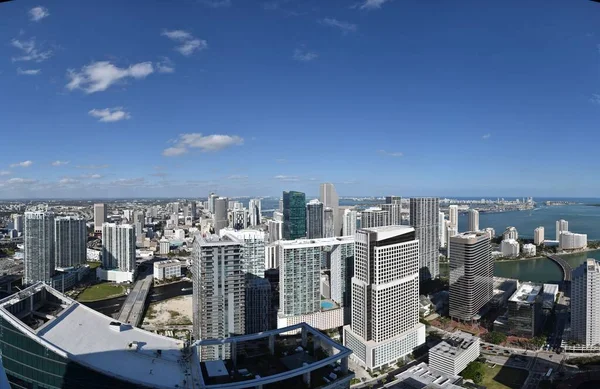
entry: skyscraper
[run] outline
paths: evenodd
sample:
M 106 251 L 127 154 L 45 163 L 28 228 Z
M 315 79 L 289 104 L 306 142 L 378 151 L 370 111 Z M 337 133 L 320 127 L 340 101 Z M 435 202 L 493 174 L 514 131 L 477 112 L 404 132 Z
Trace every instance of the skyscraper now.
M 295 191 L 291 191 L 287 192 L 283 192 L 283 215 L 284 219 L 283 232 L 283 238 L 287 240 L 292 240 L 306 237 L 306 202 L 304 193 Z
M 449 208 L 449 220 L 451 224 L 452 225 L 456 227 L 456 228 L 458 232 L 458 205 L 450 205 Z
M 136 240 L 137 241 L 142 241 L 144 237 L 143 229 L 145 225 L 145 214 L 143 210 L 137 210 L 133 212 L 133 223 L 135 228 Z
M 214 209 L 213 216 L 213 225 L 215 234 L 218 234 L 221 229 L 228 227 L 228 214 L 227 209 L 228 203 L 228 199 L 224 197 L 218 197 L 213 200 Z
M 415 230 L 416 237 L 419 241 L 419 263 L 421 275 L 421 279 L 433 279 L 439 277 L 439 199 L 435 198 L 410 198 L 410 221 Z
M 356 234 L 354 269 L 354 276 L 352 280 L 352 313 L 351 326 L 344 326 L 344 344 L 355 352 L 353 356 L 358 363 L 370 370 L 378 369 L 392 364 L 409 354 L 417 347 L 425 342 L 425 326 L 419 322 L 419 245 L 414 228 L 406 226 L 389 226 L 358 230 Z
M 486 232 L 481 231 L 477 232 L 466 232 L 450 237 L 450 270 L 449 311 L 450 317 L 462 321 L 471 321 L 478 313 L 481 308 L 490 301 L 493 295 L 493 274 L 494 264 L 491 255 L 491 242 Z
M 51 281 L 55 268 L 54 233 L 54 213 L 50 212 L 25 212 L 24 219 L 24 273 L 23 284 L 30 284 L 41 281 L 51 285 Z
M 324 233 L 323 229 L 324 225 L 323 214 L 323 203 L 316 199 L 312 199 L 306 206 L 306 215 L 307 237 L 310 239 L 315 239 L 322 238 Z
M 197 216 L 197 206 L 196 201 L 191 201 L 189 204 L 189 216 L 193 217 L 192 218 L 192 220 L 195 220 Z
M 55 226 L 54 230 L 55 238 L 55 264 L 56 268 L 62 268 L 75 267 L 86 263 L 87 256 L 86 251 L 87 235 L 86 220 L 78 217 L 59 217 L 55 218 Z
M 214 214 L 215 210 L 215 202 L 218 197 L 219 199 L 219 196 L 211 192 L 208 197 L 208 209 L 210 213 Z
M 534 231 L 534 243 L 535 245 L 539 245 L 543 244 L 545 231 L 543 226 L 538 226 Z
M 479 211 L 474 209 L 469 209 L 468 212 L 468 231 L 479 231 Z
M 272 329 L 270 323 L 271 293 L 271 286 L 269 281 L 264 278 L 252 277 L 247 279 L 245 289 L 245 334 L 252 334 L 265 331 Z
M 104 223 L 102 227 L 102 241 L 103 245 L 102 258 L 103 267 L 106 269 L 117 269 L 124 272 L 135 272 L 136 260 L 135 229 L 133 225 L 127 224 Z
M 343 216 L 343 233 L 342 231 L 343 236 L 354 236 L 356 232 L 357 226 L 357 211 L 350 209 L 345 209 Z
M 560 233 L 563 232 L 567 232 L 568 230 L 568 221 L 561 219 L 562 220 L 556 221 L 556 240 L 559 241 L 560 241 Z
M 389 225 L 389 212 L 377 207 L 371 207 L 361 212 L 361 228 L 369 228 L 380 227 Z
M 13 224 L 13 228 L 19 232 L 23 233 L 23 221 L 24 223 L 23 215 L 19 214 L 13 214 L 12 216 Z
M 385 204 L 401 204 L 402 197 L 398 196 L 386 196 L 385 199 Z
M 95 232 L 101 232 L 102 230 L 102 226 L 107 220 L 107 214 L 106 205 L 102 203 L 98 203 L 100 204 L 94 204 L 94 228 Z
M 255 229 L 246 229 L 237 231 L 230 229 L 223 229 L 219 232 L 221 237 L 229 236 L 233 240 L 237 240 L 243 243 L 242 251 L 243 259 L 243 270 L 245 274 L 254 276 L 255 277 L 264 277 L 265 265 L 265 246 L 267 242 L 267 236 L 265 232 Z
M 575 269 L 572 274 L 571 296 L 571 334 L 573 339 L 587 346 L 594 346 L 600 344 L 600 316 L 600 265 L 593 259 L 587 259 L 587 261 Z
M 323 229 L 324 235 L 322 236 L 326 238 L 333 237 L 340 234 L 335 234 L 335 231 L 334 210 L 332 208 L 326 207 L 323 212 Z
M 333 210 L 334 226 L 334 236 L 339 236 L 341 232 L 342 228 L 342 223 L 341 216 L 339 212 L 339 198 L 334 186 L 332 183 L 321 183 L 320 186 L 320 199 L 324 206 L 324 208 L 330 208 Z
M 245 280 L 242 250 L 243 243 L 232 236 L 225 236 L 221 238 L 215 235 L 205 236 L 198 234 L 194 237 L 193 248 L 192 268 L 193 294 L 193 333 L 195 339 L 217 339 L 224 338 L 245 333 Z M 208 360 L 229 359 L 231 355 L 230 344 L 220 344 L 202 348 L 201 360 Z
M 401 204 L 399 203 L 393 203 L 389 204 L 381 204 L 379 207 L 383 210 L 388 212 L 389 224 L 390 225 L 401 225 L 402 223 L 401 208 Z
M 254 227 L 260 224 L 261 224 L 262 215 L 261 214 L 261 200 L 259 199 L 251 199 L 249 202 L 249 216 L 250 226 Z
M 446 247 L 447 235 L 446 223 L 445 216 L 443 212 L 439 212 L 439 247 L 444 248 Z
M 274 220 L 268 220 L 267 225 L 268 230 L 269 234 L 269 242 L 273 243 L 274 242 L 283 239 L 283 223 L 282 221 Z

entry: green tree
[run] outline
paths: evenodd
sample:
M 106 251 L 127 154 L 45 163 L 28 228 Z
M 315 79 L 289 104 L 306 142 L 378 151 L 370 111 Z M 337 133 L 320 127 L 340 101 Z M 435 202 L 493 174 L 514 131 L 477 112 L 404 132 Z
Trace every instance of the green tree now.
M 540 336 L 538 336 L 531 339 L 530 343 L 535 346 L 539 348 L 545 344 L 545 340 L 544 337 Z
M 502 343 L 507 340 L 505 339 L 507 338 L 505 334 L 495 331 L 491 331 L 493 332 L 490 332 L 485 335 L 485 339 L 486 341 L 494 344 L 498 344 Z
M 480 362 L 474 361 L 469 363 L 466 368 L 462 371 L 461 376 L 466 379 L 471 379 L 475 384 L 479 384 L 483 382 L 483 380 L 485 373 L 485 365 Z

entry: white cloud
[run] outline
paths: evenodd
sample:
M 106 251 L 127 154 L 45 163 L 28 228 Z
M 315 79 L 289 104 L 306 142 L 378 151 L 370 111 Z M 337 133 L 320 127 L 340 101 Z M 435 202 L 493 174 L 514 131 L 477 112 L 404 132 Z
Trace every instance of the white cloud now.
M 99 179 L 103 177 L 102 175 L 98 174 L 85 174 L 80 176 L 80 177 L 86 179 Z
M 80 181 L 76 179 L 70 178 L 64 178 L 59 181 L 60 186 L 61 185 L 67 185 L 78 184 Z
M 365 0 L 365 2 L 359 7 L 362 9 L 377 9 L 381 8 L 383 4 L 389 1 L 390 0 Z
M 180 134 L 177 140 L 174 141 L 175 145 L 164 150 L 162 154 L 165 156 L 177 156 L 187 153 L 191 149 L 197 148 L 202 152 L 212 152 L 221 150 L 236 145 L 241 145 L 244 143 L 244 139 L 235 135 L 228 135 L 216 134 L 204 136 L 200 133 L 189 133 L 185 134 Z
M 380 154 L 392 157 L 402 157 L 403 155 L 403 153 L 401 152 L 390 152 L 383 150 L 378 150 L 377 152 Z
M 129 186 L 142 185 L 145 183 L 145 179 L 142 177 L 138 178 L 119 179 L 111 182 L 112 185 L 123 186 Z
M 77 165 L 76 168 L 81 169 L 95 170 L 96 169 L 104 169 L 109 167 L 109 165 L 108 164 L 104 164 L 98 165 L 93 164 L 91 165 Z
M 172 73 L 175 71 L 173 62 L 167 57 L 162 57 L 162 60 L 156 63 L 156 67 L 158 72 L 161 73 Z
M 25 69 L 18 68 L 17 70 L 17 74 L 20 75 L 38 75 L 41 73 L 41 69 Z
M 69 164 L 69 161 L 65 161 L 57 160 L 53 162 L 52 161 L 52 166 L 61 166 Z
M 50 50 L 45 51 L 41 51 L 36 47 L 36 43 L 35 38 L 32 38 L 28 40 L 23 40 L 13 39 L 11 42 L 12 46 L 22 51 L 23 55 L 16 57 L 12 57 L 12 62 L 23 61 L 29 61 L 42 62 L 48 59 L 52 56 L 53 52 Z
M 294 182 L 298 181 L 301 179 L 297 176 L 278 175 L 273 178 L 281 181 Z
M 37 182 L 37 180 L 33 179 L 20 178 L 16 177 L 14 178 L 12 178 L 6 181 L 7 182 L 5 183 L 18 185 L 23 184 L 29 184 Z
M 30 160 L 25 160 L 27 161 L 17 162 L 19 163 L 14 163 L 10 165 L 11 168 L 20 167 L 29 167 L 34 163 Z
M 4 176 L 12 174 L 11 173 L 11 172 L 6 170 L 0 170 L 0 176 Z
M 107 61 L 98 61 L 85 66 L 78 72 L 70 68 L 67 75 L 71 80 L 66 86 L 69 90 L 80 89 L 89 94 L 105 90 L 118 81 L 129 78 L 142 79 L 146 77 L 154 72 L 154 68 L 151 62 L 143 62 L 132 65 L 127 68 L 120 68 Z
M 99 118 L 99 122 L 115 122 L 130 119 L 131 116 L 128 112 L 124 111 L 122 107 L 113 107 L 115 108 L 96 109 L 92 109 L 87 113 L 93 117 Z
M 215 8 L 230 7 L 231 5 L 231 0 L 201 0 L 201 3 L 211 8 Z
M 332 18 L 325 18 L 320 20 L 319 19 L 319 23 L 325 26 L 333 27 L 338 29 L 344 34 L 350 33 L 351 32 L 355 32 L 357 29 L 357 25 L 348 22 L 342 21 Z
M 600 105 L 600 94 L 593 94 L 591 98 L 590 97 L 590 102 Z
M 316 52 L 305 50 L 307 49 L 301 48 L 296 48 L 294 52 L 293 59 L 298 61 L 305 62 L 309 62 L 318 58 L 318 54 Z
M 30 19 L 31 20 L 37 22 L 49 16 L 50 14 L 47 8 L 40 6 L 38 6 L 33 8 L 29 11 Z
M 192 54 L 196 51 L 207 49 L 208 45 L 206 40 L 198 39 L 188 32 L 183 30 L 164 30 L 161 35 L 165 36 L 174 41 L 179 42 L 179 46 L 174 49 L 179 52 L 183 55 L 188 56 Z
M 485 134 L 482 136 L 482 139 L 489 139 L 491 136 L 491 134 L 489 133 Z
M 231 175 L 227 177 L 227 179 L 232 180 L 243 180 L 248 179 L 248 176 L 246 175 Z

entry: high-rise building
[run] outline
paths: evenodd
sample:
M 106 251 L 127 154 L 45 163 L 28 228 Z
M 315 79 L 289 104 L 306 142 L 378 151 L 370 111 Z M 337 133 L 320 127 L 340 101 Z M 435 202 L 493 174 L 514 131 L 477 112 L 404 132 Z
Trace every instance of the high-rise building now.
M 386 196 L 385 199 L 385 204 L 401 204 L 402 198 L 403 197 L 397 196 Z
M 94 204 L 94 228 L 95 232 L 101 232 L 102 230 L 102 226 L 107 220 L 107 215 L 106 204 L 100 203 L 98 204 Z
M 494 228 L 488 227 L 483 230 L 484 231 L 488 234 L 489 239 L 491 239 L 495 238 L 495 232 Z
M 323 237 L 328 238 L 333 237 L 340 234 L 335 234 L 335 217 L 333 208 L 326 207 L 323 211 Z
M 237 208 L 230 211 L 229 214 L 231 217 L 231 222 L 228 224 L 232 227 L 237 230 L 245 229 L 248 225 L 248 210 L 244 208 Z
M 189 204 L 189 216 L 191 216 L 192 220 L 195 220 L 197 216 L 197 206 L 196 201 L 191 201 Z
M 270 322 L 271 294 L 271 286 L 269 281 L 264 278 L 252 277 L 247 279 L 245 294 L 245 333 L 250 334 L 258 333 L 272 329 Z
M 410 221 L 415 230 L 416 237 L 419 241 L 419 262 L 421 279 L 433 279 L 439 276 L 439 198 L 410 198 Z
M 559 241 L 560 239 L 560 234 L 563 232 L 567 232 L 569 231 L 568 226 L 568 221 L 562 219 L 557 221 L 556 222 L 556 240 Z
M 143 228 L 145 227 L 145 214 L 143 210 L 137 210 L 133 212 L 133 219 L 132 221 L 135 228 L 136 240 L 136 241 L 141 242 L 145 236 L 143 232 Z
M 165 255 L 169 254 L 170 250 L 170 243 L 168 239 L 165 239 L 167 238 L 163 236 L 159 242 L 159 254 L 164 255 Z
M 571 335 L 573 339 L 587 346 L 595 346 L 600 344 L 600 310 L 600 266 L 596 260 L 592 259 L 587 259 L 587 261 L 575 269 L 572 274 L 571 296 Z
M 66 268 L 79 266 L 86 263 L 87 253 L 87 235 L 86 220 L 82 218 L 68 216 L 70 217 L 56 217 L 54 230 L 55 238 L 55 264 L 56 268 Z
M 254 227 L 260 224 L 261 224 L 262 220 L 261 199 L 251 199 L 249 202 L 249 218 L 250 226 Z
M 354 276 L 352 280 L 352 303 L 351 326 L 344 326 L 344 344 L 355 352 L 353 356 L 358 363 L 370 370 L 378 369 L 392 364 L 409 354 L 417 347 L 425 342 L 425 326 L 419 322 L 419 245 L 414 228 L 406 226 L 389 226 L 358 230 L 356 234 L 354 268 Z
M 508 226 L 510 227 L 507 227 L 503 234 L 503 240 L 510 240 L 508 239 L 518 240 L 518 232 L 516 228 L 512 226 Z
M 331 183 L 321 183 L 320 186 L 320 199 L 324 206 L 324 208 L 331 208 L 333 213 L 334 225 L 334 236 L 340 236 L 342 228 L 342 223 L 341 216 L 339 210 L 339 198 L 334 185 Z
M 545 239 L 544 234 L 545 234 L 545 230 L 543 226 L 538 226 L 534 231 L 534 244 L 537 245 L 542 245 Z
M 371 207 L 361 212 L 361 228 L 372 228 L 386 226 L 390 225 L 389 220 L 389 212 L 385 211 L 378 207 Z
M 243 242 L 227 235 L 221 238 L 215 235 L 203 236 L 198 234 L 194 237 L 192 262 L 193 300 L 193 333 L 195 339 L 221 339 L 245 333 L 245 279 L 242 250 Z M 203 348 L 200 356 L 202 360 L 214 360 L 231 358 L 230 344 L 220 344 Z
M 306 201 L 304 193 L 295 191 L 283 192 L 283 215 L 284 219 L 283 232 L 283 238 L 287 240 L 292 240 L 306 237 Z
M 343 233 L 342 231 L 343 236 L 354 236 L 356 232 L 357 226 L 357 211 L 350 209 L 345 209 L 343 216 Z
M 22 233 L 23 231 L 23 221 L 24 223 L 23 215 L 19 214 L 13 214 L 12 217 L 13 225 L 13 229 L 14 229 L 18 232 Z
M 116 269 L 123 272 L 135 272 L 136 262 L 135 226 L 127 224 L 104 223 L 102 227 L 102 240 L 103 244 L 102 259 L 102 266 L 106 269 Z
M 330 271 L 331 276 L 330 280 L 331 294 L 331 299 L 342 306 L 347 307 L 349 317 L 351 302 L 351 279 L 354 273 L 353 269 L 354 263 L 354 235 L 338 238 L 336 243 L 325 249 L 327 254 L 329 255 Z
M 215 210 L 215 202 L 218 197 L 219 199 L 219 196 L 213 193 L 210 193 L 208 197 L 208 209 L 211 214 L 214 214 Z
M 469 209 L 468 212 L 468 231 L 479 231 L 479 211 L 474 209 Z
M 25 212 L 24 219 L 24 273 L 23 284 L 31 284 L 41 281 L 51 286 L 52 277 L 55 271 L 54 228 L 54 213 L 50 212 L 41 212 Z
M 466 232 L 450 237 L 450 266 L 449 313 L 452 318 L 462 321 L 470 321 L 475 318 L 481 308 L 490 301 L 493 296 L 493 274 L 494 264 L 491 255 L 491 243 L 486 232 Z
M 316 239 L 323 238 L 324 234 L 323 227 L 324 227 L 323 212 L 323 203 L 316 199 L 312 199 L 306 206 L 306 217 L 307 237 L 310 239 Z
M 246 275 L 251 275 L 255 277 L 264 277 L 265 265 L 265 246 L 267 242 L 267 236 L 265 232 L 255 229 L 251 229 L 235 230 L 227 228 L 220 231 L 221 238 L 228 236 L 233 238 L 236 240 L 243 242 L 242 255 L 243 253 L 243 270 Z
M 218 197 L 213 200 L 214 209 L 213 216 L 213 225 L 215 234 L 218 234 L 221 229 L 228 227 L 228 214 L 227 209 L 228 203 L 228 199 L 224 197 Z
M 446 247 L 447 239 L 446 235 L 447 233 L 445 216 L 443 212 L 439 212 L 438 220 L 439 222 L 439 247 L 444 248 Z
M 456 228 L 458 232 L 458 205 L 450 205 L 449 208 L 449 218 L 450 224 L 456 227 Z
M 388 212 L 389 222 L 388 220 L 389 225 L 401 225 L 402 223 L 401 204 L 399 203 L 393 203 L 389 204 L 382 204 L 378 206 L 383 210 Z
M 526 282 L 520 284 L 518 288 L 513 295 L 509 298 L 507 303 L 508 307 L 508 333 L 515 336 L 522 337 L 532 338 L 538 335 L 542 328 L 543 321 L 542 310 L 543 296 L 542 289 L 542 285 Z
M 559 238 L 559 248 L 562 250 L 583 249 L 587 247 L 587 234 L 579 234 L 567 231 L 561 231 Z
M 446 239 L 447 257 L 450 258 L 450 238 L 455 235 L 458 234 L 458 230 L 456 226 L 452 225 L 450 221 L 446 220 L 445 222 L 446 226 L 445 225 L 446 233 Z
M 274 220 L 270 220 L 267 222 L 267 226 L 269 234 L 269 242 L 273 243 L 274 242 L 283 239 L 283 222 L 281 221 Z

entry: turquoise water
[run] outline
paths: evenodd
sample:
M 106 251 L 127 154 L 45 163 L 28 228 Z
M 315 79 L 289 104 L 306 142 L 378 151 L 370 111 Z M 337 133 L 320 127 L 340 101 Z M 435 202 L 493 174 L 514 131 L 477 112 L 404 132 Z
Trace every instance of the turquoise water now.
M 324 309 L 332 309 L 334 306 L 334 304 L 328 301 L 321 301 L 321 308 Z

